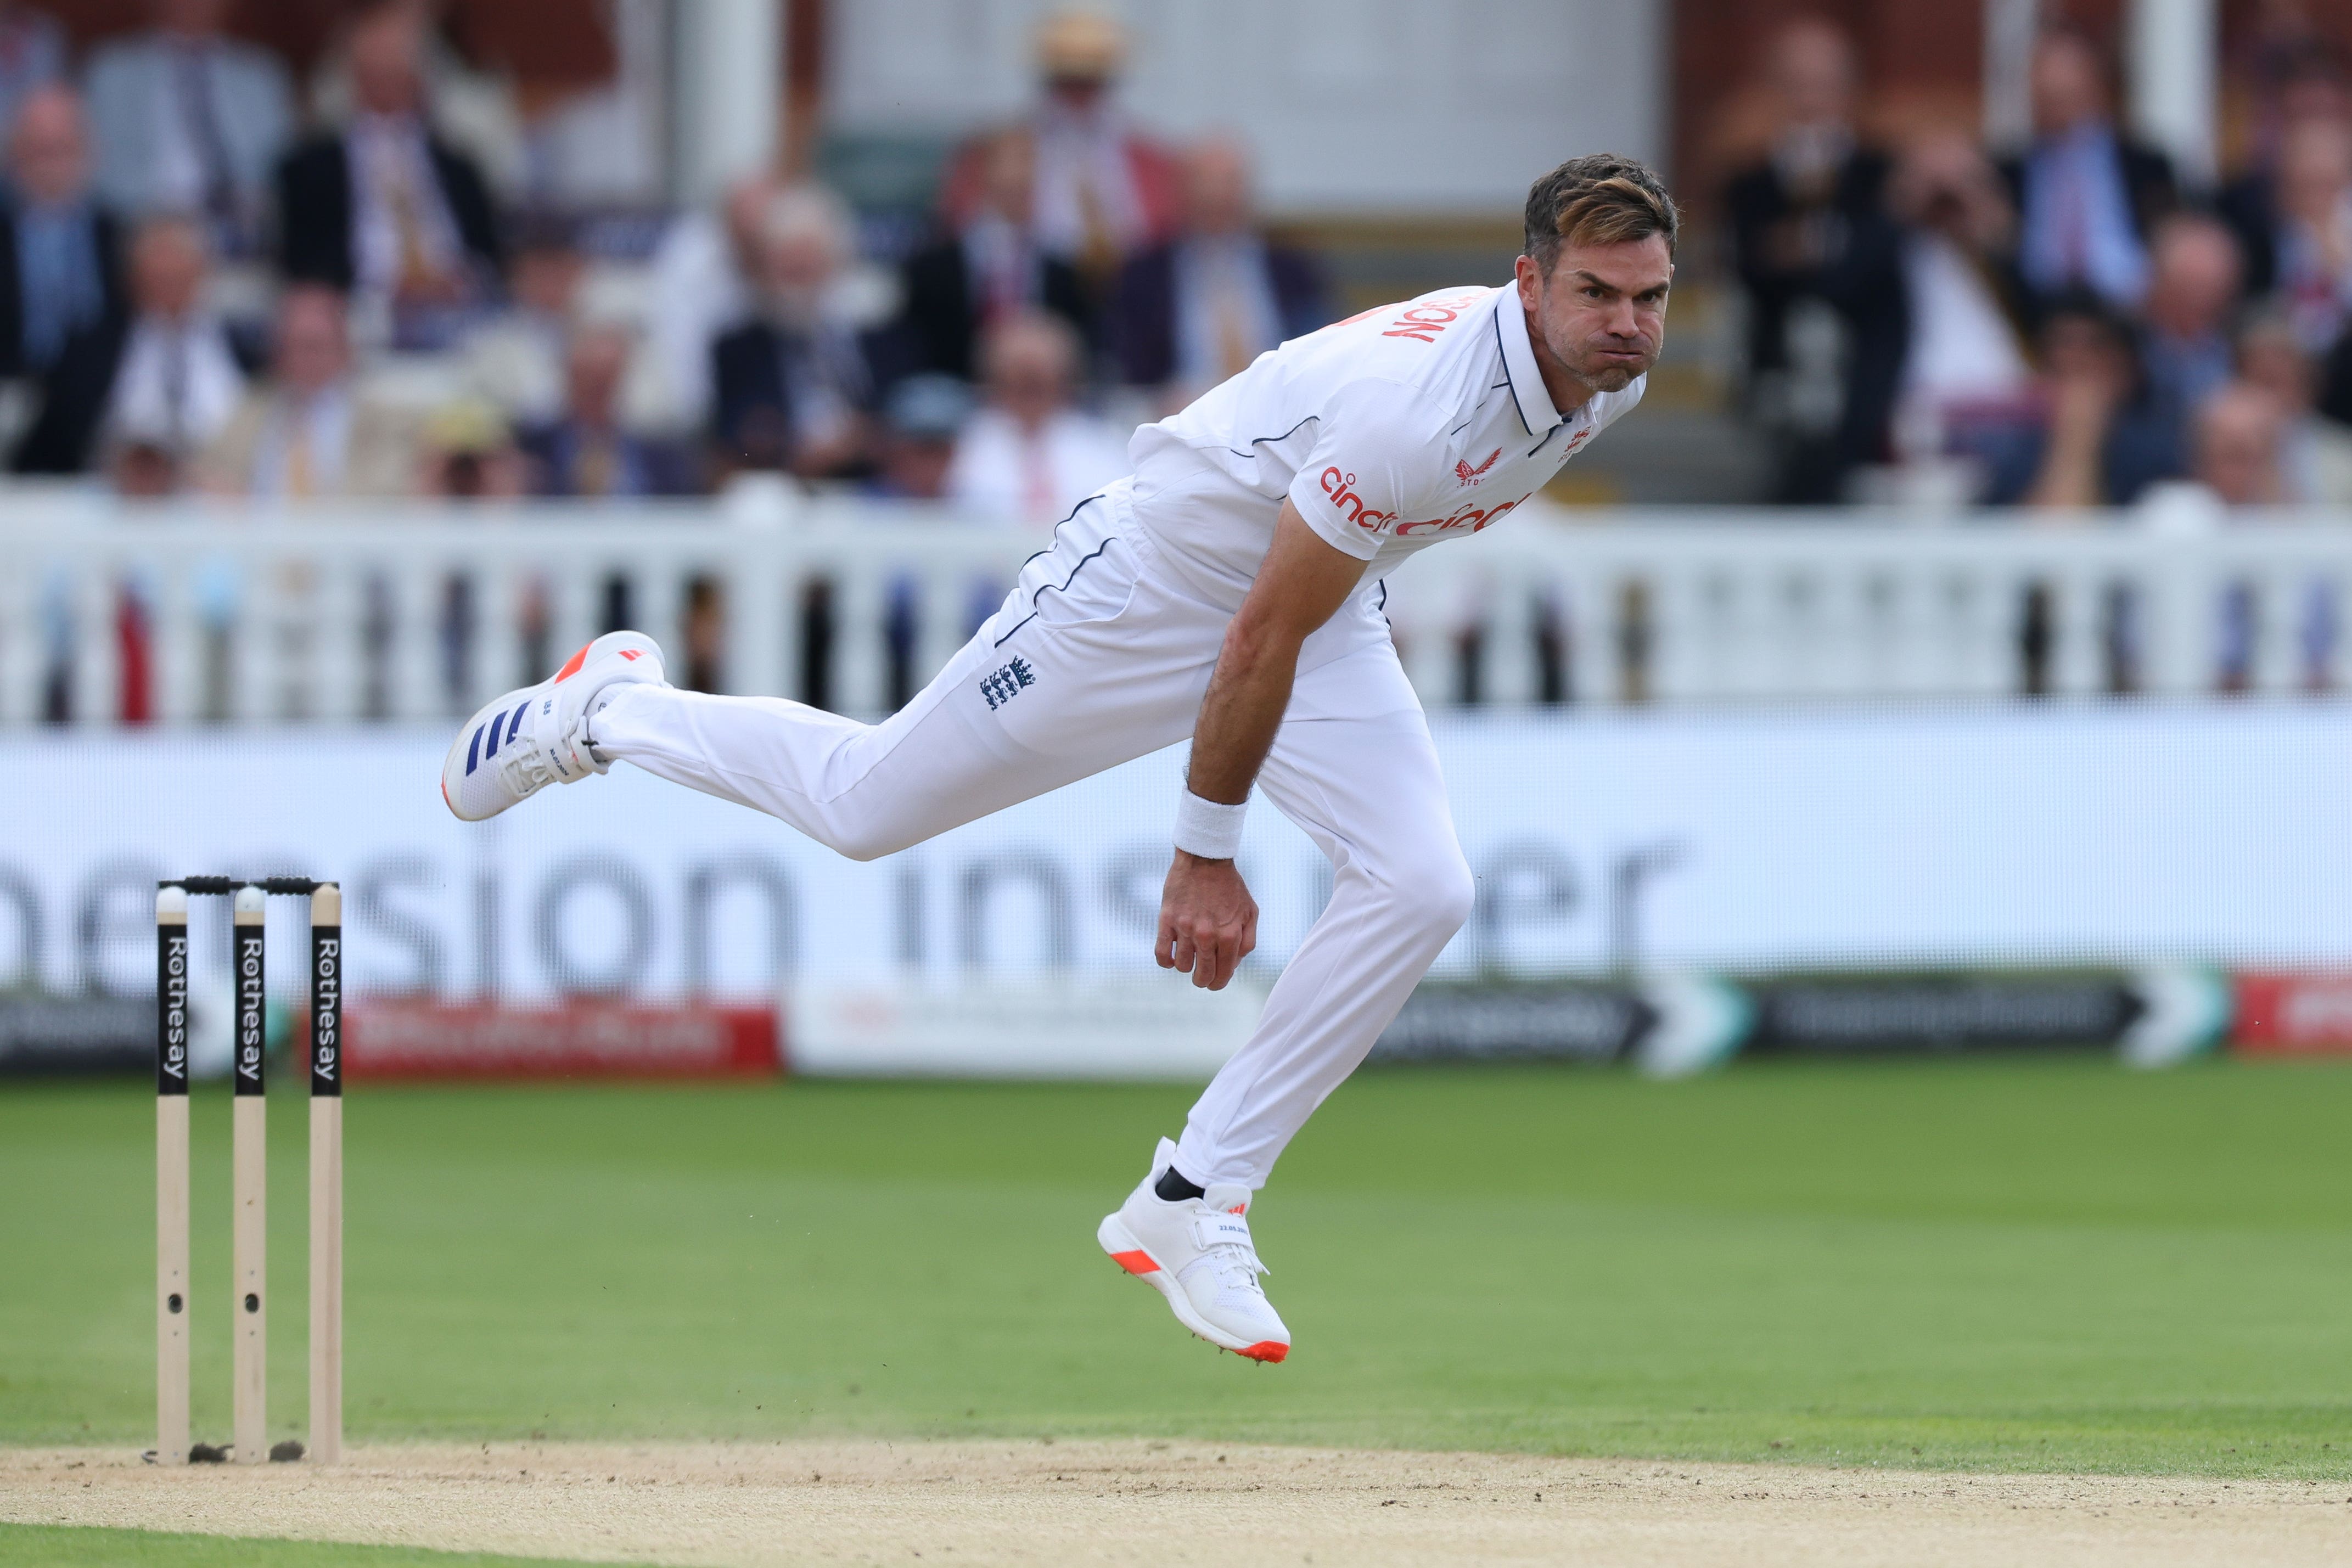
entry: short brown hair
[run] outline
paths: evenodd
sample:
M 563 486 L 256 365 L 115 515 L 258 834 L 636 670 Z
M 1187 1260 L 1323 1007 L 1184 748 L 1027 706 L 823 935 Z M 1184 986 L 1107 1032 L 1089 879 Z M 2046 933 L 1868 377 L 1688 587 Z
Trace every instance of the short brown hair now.
M 1549 274 L 1563 241 L 1583 244 L 1619 244 L 1663 235 L 1672 256 L 1678 238 L 1679 213 L 1656 175 L 1640 161 L 1618 154 L 1600 153 L 1569 160 L 1538 180 L 1529 192 L 1525 213 L 1525 250 L 1543 273 Z

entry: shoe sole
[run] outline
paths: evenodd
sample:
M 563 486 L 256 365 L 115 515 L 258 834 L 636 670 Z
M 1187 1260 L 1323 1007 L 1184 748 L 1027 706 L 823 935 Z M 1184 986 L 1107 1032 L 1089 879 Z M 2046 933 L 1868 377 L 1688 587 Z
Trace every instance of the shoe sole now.
M 1139 1242 L 1115 1213 L 1105 1218 L 1097 1230 L 1097 1242 L 1115 1263 L 1131 1275 L 1147 1282 L 1162 1295 L 1177 1320 L 1197 1337 L 1219 1348 L 1263 1364 L 1279 1364 L 1288 1355 L 1289 1343 L 1277 1341 L 1244 1342 L 1215 1328 L 1198 1313 L 1170 1271 Z

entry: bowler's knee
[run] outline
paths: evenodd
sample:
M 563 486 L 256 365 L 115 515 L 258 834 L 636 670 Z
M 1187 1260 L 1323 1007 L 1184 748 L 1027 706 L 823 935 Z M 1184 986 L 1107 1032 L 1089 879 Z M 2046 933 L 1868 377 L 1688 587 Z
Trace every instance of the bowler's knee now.
M 1419 929 L 1443 941 L 1449 940 L 1469 918 L 1475 898 L 1475 881 L 1460 851 L 1449 842 L 1391 866 L 1383 880 L 1389 898 L 1400 915 Z
M 919 841 L 921 835 L 907 833 L 898 823 L 859 821 L 834 824 L 824 839 L 828 846 L 846 858 L 862 862 L 882 858 Z

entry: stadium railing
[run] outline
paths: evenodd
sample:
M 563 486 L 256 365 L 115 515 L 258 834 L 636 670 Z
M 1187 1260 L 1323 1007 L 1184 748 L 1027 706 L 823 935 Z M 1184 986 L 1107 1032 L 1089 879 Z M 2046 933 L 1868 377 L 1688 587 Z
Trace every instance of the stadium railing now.
M 707 502 L 623 505 L 128 506 L 92 494 L 13 495 L 0 511 L 0 725 L 445 719 L 547 670 L 583 640 L 621 623 L 651 632 L 669 652 L 673 679 L 728 692 L 789 695 L 862 716 L 887 712 L 930 674 L 1007 590 L 1039 534 L 930 506 L 797 494 L 772 486 Z M 2352 565 L 2352 516 L 2307 512 L 2221 513 L 2177 496 L 2095 526 L 1976 513 L 1926 527 L 1914 516 L 1867 512 L 1572 512 L 1531 503 L 1487 537 L 1423 552 L 1388 581 L 1386 607 L 1408 670 L 1428 705 L 1643 704 L 2334 690 L 2348 674 L 2341 629 Z

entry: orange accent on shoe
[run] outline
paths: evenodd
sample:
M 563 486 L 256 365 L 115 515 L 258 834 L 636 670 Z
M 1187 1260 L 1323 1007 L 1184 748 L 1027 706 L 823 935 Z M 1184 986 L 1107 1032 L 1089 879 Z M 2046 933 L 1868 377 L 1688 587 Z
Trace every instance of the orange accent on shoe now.
M 1284 1342 L 1264 1341 L 1241 1349 L 1235 1352 L 1238 1355 L 1265 1364 L 1278 1364 L 1285 1360 L 1290 1347 Z
M 1141 1275 L 1158 1271 L 1159 1266 L 1147 1251 L 1139 1249 L 1109 1254 L 1113 1260 L 1131 1274 Z
M 630 649 L 619 650 L 619 656 L 627 661 L 635 661 L 642 656 L 642 651 Z
M 564 664 L 552 679 L 558 684 L 577 673 L 583 666 L 588 645 L 583 644 Z
M 1234 1205 L 1226 1212 L 1238 1215 L 1245 1213 L 1246 1204 Z

